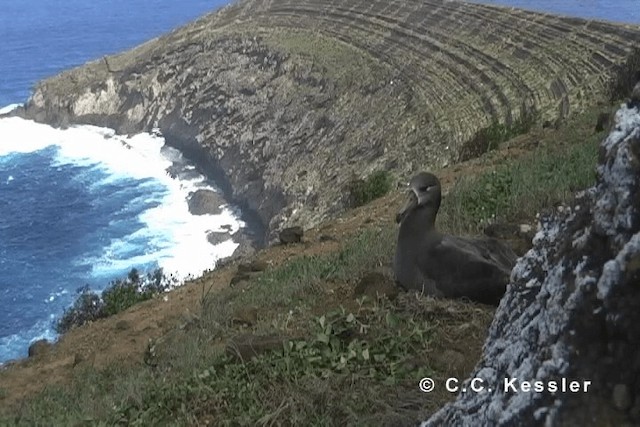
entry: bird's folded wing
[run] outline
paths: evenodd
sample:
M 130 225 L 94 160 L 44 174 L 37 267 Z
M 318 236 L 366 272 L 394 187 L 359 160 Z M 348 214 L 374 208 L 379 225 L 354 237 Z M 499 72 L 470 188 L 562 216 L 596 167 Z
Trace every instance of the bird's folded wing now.
M 505 274 L 509 274 L 515 262 L 515 254 L 508 248 L 504 246 L 499 242 L 492 239 L 469 239 L 461 237 L 444 235 L 438 245 L 432 248 L 431 254 L 433 261 L 438 263 L 443 266 L 447 265 L 463 269 L 457 275 L 466 276 L 476 274 L 488 274 L 495 273 L 499 271 Z

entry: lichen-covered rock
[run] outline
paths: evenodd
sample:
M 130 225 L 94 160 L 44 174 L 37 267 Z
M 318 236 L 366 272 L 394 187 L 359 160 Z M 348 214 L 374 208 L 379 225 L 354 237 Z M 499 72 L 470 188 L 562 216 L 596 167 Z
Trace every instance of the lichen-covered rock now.
M 521 258 L 512 273 L 511 282 L 495 316 L 479 363 L 465 384 L 468 388 L 472 378 L 483 378 L 484 391 L 468 391 L 433 415 L 423 426 L 458 425 L 484 425 L 501 426 L 524 425 L 605 425 L 640 424 L 639 413 L 631 408 L 640 391 L 640 234 L 640 109 L 622 106 L 615 116 L 615 125 L 609 136 L 602 142 L 595 186 L 577 196 L 572 205 L 541 216 L 539 229 L 533 241 L 534 247 Z M 522 391 L 525 381 L 535 387 L 537 380 L 542 390 Z M 579 391 L 570 391 L 571 381 L 577 381 Z M 567 381 L 568 391 L 562 391 L 563 379 Z M 558 388 L 554 393 L 552 381 Z

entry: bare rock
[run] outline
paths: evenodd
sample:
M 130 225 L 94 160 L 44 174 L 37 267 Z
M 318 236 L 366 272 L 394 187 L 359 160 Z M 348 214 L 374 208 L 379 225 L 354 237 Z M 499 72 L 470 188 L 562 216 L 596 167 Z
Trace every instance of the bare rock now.
M 190 195 L 188 202 L 189 212 L 193 215 L 202 215 L 211 214 L 216 215 L 222 212 L 220 206 L 225 203 L 221 196 L 214 191 L 206 189 L 199 189 Z
M 479 134 L 484 128 L 487 114 L 502 120 L 506 110 L 495 117 L 486 101 L 500 95 L 501 104 L 519 107 L 525 94 L 536 94 L 524 107 L 547 113 L 559 108 L 558 115 L 583 108 L 589 96 L 604 92 L 614 71 L 612 64 L 622 64 L 637 44 L 637 31 L 602 22 L 589 26 L 589 44 L 564 35 L 584 31 L 584 23 L 578 19 L 545 20 L 531 28 L 531 40 L 541 38 L 548 42 L 519 47 L 517 53 L 501 52 L 498 58 L 476 54 L 470 58 L 481 77 L 450 79 L 446 73 L 432 76 L 434 81 L 427 84 L 420 76 L 432 70 L 433 43 L 423 43 L 407 34 L 429 30 L 446 42 L 446 32 L 483 26 L 484 6 L 445 1 L 448 14 L 456 17 L 455 23 L 439 17 L 430 2 L 412 2 L 410 6 L 388 10 L 388 22 L 406 29 L 396 43 L 410 42 L 411 55 L 406 49 L 392 49 L 384 54 L 388 63 L 406 63 L 407 69 L 375 65 L 380 46 L 372 46 L 370 52 L 338 43 L 333 51 L 347 74 L 359 73 L 351 84 L 344 87 L 341 74 L 317 65 L 311 56 L 299 55 L 285 45 L 277 47 L 257 31 L 237 32 L 234 28 L 260 20 L 275 28 L 291 28 L 290 17 L 282 14 L 280 2 L 261 2 L 259 18 L 253 8 L 225 7 L 144 46 L 69 70 L 39 83 L 21 113 L 16 114 L 58 126 L 82 123 L 111 127 L 123 135 L 158 128 L 172 145 L 199 160 L 201 167 L 224 181 L 225 197 L 258 215 L 267 240 L 289 221 L 294 208 L 298 223 L 310 228 L 342 213 L 349 205 L 345 191 L 352 172 L 362 173 L 378 164 L 402 176 L 424 164 L 445 164 L 455 159 L 465 135 Z M 514 31 L 530 24 L 533 15 L 513 13 L 506 9 L 489 12 L 499 21 L 510 21 L 510 25 L 495 27 L 495 40 L 507 40 Z M 325 25 L 313 3 L 296 3 L 294 25 L 302 30 Z M 502 73 L 528 63 L 533 57 L 539 64 L 537 73 L 509 73 L 509 81 L 488 84 L 487 78 L 500 80 Z M 475 93 L 468 108 L 461 109 L 449 99 L 452 89 Z M 484 37 L 464 37 L 470 52 L 480 52 L 488 46 Z M 293 32 L 287 36 L 314 44 L 316 35 Z M 348 21 L 338 20 L 333 39 L 354 25 Z M 568 55 L 602 57 L 607 60 L 563 61 Z M 424 118 L 447 117 L 446 124 L 424 126 Z M 438 141 L 444 138 L 452 141 L 449 151 L 423 141 Z M 488 72 L 497 59 L 506 67 L 498 73 Z M 371 61 L 376 72 L 358 73 L 361 67 Z M 385 7 L 386 2 L 372 2 L 372 11 Z M 457 49 L 455 43 L 442 49 Z M 425 17 L 420 23 L 411 17 Z M 476 78 L 485 82 L 477 86 Z
M 230 239 L 231 239 L 231 235 L 227 232 L 209 232 L 207 235 L 207 239 L 212 245 L 216 245 L 224 242 Z
M 541 215 L 539 230 L 533 240 L 533 248 L 519 259 L 511 275 L 511 282 L 493 320 L 480 360 L 463 386 L 469 386 L 471 378 L 482 378 L 487 386 L 482 393 L 463 393 L 424 422 L 421 426 L 460 425 L 485 425 L 500 426 L 523 425 L 608 425 L 611 417 L 618 417 L 612 425 L 640 425 L 640 415 L 632 410 L 621 412 L 622 408 L 629 408 L 634 397 L 630 391 L 638 389 L 640 374 L 640 216 L 640 110 L 623 107 L 616 113 L 613 130 L 602 143 L 595 186 L 579 194 L 567 208 Z M 562 380 L 578 382 L 580 392 L 555 392 L 548 386 L 553 380 L 559 388 Z M 539 392 L 522 392 L 523 381 L 540 382 L 544 388 Z M 513 388 L 504 384 L 514 378 Z M 584 379 L 590 382 L 586 393 Z
M 279 239 L 281 244 L 286 244 L 299 243 L 302 241 L 303 233 L 303 229 L 299 226 L 294 226 L 296 227 L 291 227 L 283 229 L 279 234 Z
M 53 345 L 52 343 L 45 339 L 41 339 L 34 342 L 29 346 L 28 351 L 28 355 L 31 359 L 31 357 L 38 357 L 47 354 L 51 349 Z

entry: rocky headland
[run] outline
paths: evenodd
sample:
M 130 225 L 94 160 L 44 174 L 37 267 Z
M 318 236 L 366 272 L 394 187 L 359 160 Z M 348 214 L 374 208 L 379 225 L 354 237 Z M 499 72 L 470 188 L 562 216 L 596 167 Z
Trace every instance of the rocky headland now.
M 479 155 L 489 148 L 485 135 L 520 133 L 534 125 L 553 126 L 611 91 L 640 41 L 640 31 L 634 27 L 454 1 L 330 1 L 250 0 L 234 4 L 125 53 L 99 59 L 40 82 L 20 115 L 58 126 L 80 123 L 109 126 L 124 134 L 158 128 L 170 143 L 193 159 L 219 184 L 228 200 L 239 205 L 252 219 L 266 243 L 274 240 L 278 229 L 293 225 L 311 227 L 350 208 L 351 182 L 382 168 L 404 179 L 418 168 L 439 167 Z

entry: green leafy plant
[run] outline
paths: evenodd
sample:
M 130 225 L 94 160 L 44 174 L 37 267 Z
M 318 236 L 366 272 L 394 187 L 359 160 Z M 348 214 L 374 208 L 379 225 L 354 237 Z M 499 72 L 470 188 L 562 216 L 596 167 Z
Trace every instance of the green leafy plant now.
M 139 302 L 147 300 L 177 284 L 177 279 L 172 276 L 165 276 L 162 269 L 158 269 L 142 277 L 138 270 L 134 268 L 128 274 L 127 278 L 114 280 L 100 295 L 86 285 L 78 290 L 79 295 L 71 308 L 67 309 L 54 327 L 58 333 L 65 333 L 73 327 L 82 325 L 88 322 L 113 315 L 126 309 Z
M 373 200 L 382 196 L 389 192 L 392 186 L 392 175 L 387 171 L 376 171 L 363 180 L 359 179 L 352 182 L 350 190 L 352 202 L 353 206 L 361 206 L 368 203 Z
M 537 113 L 524 110 L 520 117 L 509 124 L 494 122 L 490 125 L 477 131 L 475 135 L 462 146 L 459 156 L 459 161 L 464 161 L 475 158 L 489 151 L 496 149 L 501 143 L 521 134 L 528 132 L 537 121 Z

